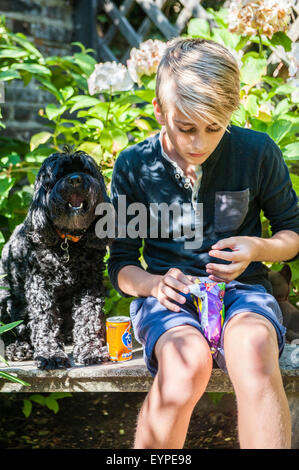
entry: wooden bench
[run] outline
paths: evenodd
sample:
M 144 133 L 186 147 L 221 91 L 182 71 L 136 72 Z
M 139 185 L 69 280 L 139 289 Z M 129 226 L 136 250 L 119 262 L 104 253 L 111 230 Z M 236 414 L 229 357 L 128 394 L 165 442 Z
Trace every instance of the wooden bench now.
M 141 346 L 135 344 L 133 351 L 133 359 L 122 363 L 111 362 L 92 366 L 83 366 L 75 365 L 72 361 L 71 348 L 66 348 L 73 366 L 69 369 L 60 369 L 48 371 L 42 371 L 36 368 L 32 361 L 20 362 L 10 362 L 8 366 L 0 367 L 6 371 L 29 383 L 30 387 L 0 379 L 0 392 L 27 392 L 31 393 L 42 392 L 148 392 L 153 380 L 144 363 Z M 291 412 L 293 433 L 292 440 L 292 448 L 299 449 L 299 345 L 293 345 L 287 344 L 280 360 L 280 364 L 283 381 Z M 234 391 L 228 375 L 214 367 L 206 392 L 212 392 L 233 393 Z

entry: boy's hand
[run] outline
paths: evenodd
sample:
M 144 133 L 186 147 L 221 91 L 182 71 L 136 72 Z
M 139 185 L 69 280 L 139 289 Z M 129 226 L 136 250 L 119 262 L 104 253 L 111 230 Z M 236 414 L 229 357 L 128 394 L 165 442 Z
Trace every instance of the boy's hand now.
M 209 275 L 209 278 L 217 282 L 229 282 L 238 277 L 256 257 L 257 249 L 254 237 L 242 236 L 238 236 L 236 237 L 230 237 L 219 241 L 211 247 L 213 249 L 208 252 L 210 256 L 229 261 L 232 263 L 228 264 L 218 264 L 208 263 L 206 266 L 206 270 Z M 233 252 L 221 251 L 225 248 L 230 248 Z
M 185 275 L 182 271 L 177 268 L 170 268 L 166 274 L 157 278 L 157 282 L 154 286 L 152 290 L 152 295 L 158 299 L 160 303 L 166 307 L 166 308 L 175 312 L 180 312 L 180 307 L 175 304 L 170 301 L 174 300 L 182 304 L 186 302 L 186 298 L 179 294 L 180 291 L 188 295 L 189 291 L 188 286 L 197 278 L 190 275 Z

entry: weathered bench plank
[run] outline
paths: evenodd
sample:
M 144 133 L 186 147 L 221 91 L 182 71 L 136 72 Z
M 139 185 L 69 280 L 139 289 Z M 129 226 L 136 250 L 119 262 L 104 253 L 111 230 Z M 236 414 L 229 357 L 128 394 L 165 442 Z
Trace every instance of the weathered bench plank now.
M 133 359 L 122 363 L 111 362 L 98 365 L 88 366 L 75 365 L 72 361 L 73 367 L 69 369 L 59 369 L 48 371 L 42 371 L 36 368 L 32 361 L 20 362 L 10 362 L 8 367 L 0 367 L 4 370 L 31 384 L 30 387 L 0 379 L 0 392 L 7 392 L 148 392 L 153 380 L 144 363 L 141 348 L 134 348 L 133 353 Z M 285 390 L 289 393 L 299 393 L 299 345 L 294 348 L 287 345 L 280 362 Z M 228 375 L 218 369 L 214 369 L 207 388 L 207 392 L 219 392 L 230 393 L 234 391 Z M 293 363 L 292 357 L 298 358 L 297 369 L 292 369 Z M 67 348 L 71 362 L 72 360 L 71 351 Z

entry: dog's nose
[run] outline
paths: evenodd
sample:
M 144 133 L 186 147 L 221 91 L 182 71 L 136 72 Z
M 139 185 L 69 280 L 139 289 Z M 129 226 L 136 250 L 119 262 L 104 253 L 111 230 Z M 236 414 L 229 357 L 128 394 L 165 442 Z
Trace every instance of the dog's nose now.
M 79 186 L 81 184 L 82 180 L 81 176 L 77 174 L 73 174 L 75 175 L 72 175 L 68 177 L 68 181 L 71 185 L 75 187 L 75 186 Z

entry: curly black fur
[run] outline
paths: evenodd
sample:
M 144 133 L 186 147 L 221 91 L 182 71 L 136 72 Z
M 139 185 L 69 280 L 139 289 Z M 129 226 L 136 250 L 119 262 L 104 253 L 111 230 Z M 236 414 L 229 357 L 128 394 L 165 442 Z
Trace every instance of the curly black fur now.
M 33 357 L 38 367 L 44 369 L 70 367 L 69 359 L 64 351 L 64 344 L 69 341 L 74 342 L 73 353 L 75 362 L 83 364 L 95 364 L 107 359 L 103 308 L 104 302 L 103 272 L 106 249 L 111 240 L 97 237 L 95 233 L 95 226 L 99 217 L 95 215 L 95 207 L 102 202 L 109 202 L 102 174 L 95 161 L 88 155 L 79 151 L 72 154 L 64 152 L 52 154 L 43 162 L 36 179 L 32 201 L 26 218 L 23 223 L 16 227 L 10 239 L 3 248 L 0 272 L 7 274 L 1 282 L 10 290 L 0 290 L 0 320 L 6 324 L 18 320 L 24 320 L 13 332 L 4 334 L 3 338 L 6 342 L 6 357 L 11 360 L 25 360 Z M 62 233 L 81 236 L 78 242 L 67 240 L 69 260 L 61 246 L 63 240 L 56 230 Z

